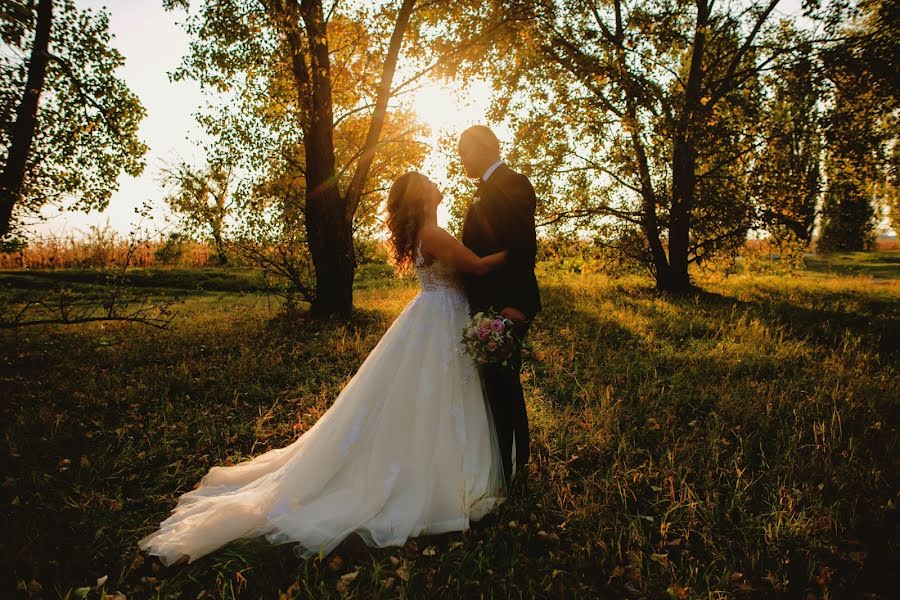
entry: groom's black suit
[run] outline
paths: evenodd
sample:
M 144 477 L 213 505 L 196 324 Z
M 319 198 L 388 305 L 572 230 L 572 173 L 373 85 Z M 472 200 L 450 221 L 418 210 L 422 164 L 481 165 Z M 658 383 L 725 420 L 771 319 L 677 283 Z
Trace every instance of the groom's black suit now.
M 472 313 L 492 308 L 497 311 L 507 307 L 518 308 L 526 317 L 526 321 L 517 327 L 517 334 L 524 339 L 532 319 L 541 308 L 538 286 L 534 271 L 536 252 L 535 212 L 536 196 L 530 180 L 501 163 L 484 183 L 480 182 L 478 192 L 466 215 L 462 233 L 463 243 L 480 257 L 504 250 L 509 250 L 509 258 L 504 266 L 485 276 L 467 275 L 464 281 Z M 520 378 L 521 356 L 515 356 L 512 367 L 486 366 L 483 371 L 486 394 L 493 414 L 506 481 L 511 476 L 513 432 L 515 436 L 517 471 L 527 463 L 529 456 L 528 421 Z

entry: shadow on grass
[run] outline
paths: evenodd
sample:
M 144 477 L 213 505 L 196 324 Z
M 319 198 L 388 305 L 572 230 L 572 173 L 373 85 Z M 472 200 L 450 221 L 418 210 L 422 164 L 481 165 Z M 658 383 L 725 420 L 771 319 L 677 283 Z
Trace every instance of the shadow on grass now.
M 566 430 L 554 434 L 574 441 L 577 457 L 562 456 L 569 478 L 585 483 L 568 491 L 597 502 L 605 520 L 628 532 L 631 546 L 644 535 L 643 552 L 666 553 L 666 562 L 687 573 L 700 563 L 710 567 L 726 558 L 744 571 L 783 573 L 787 585 L 755 580 L 756 596 L 793 597 L 802 596 L 823 572 L 834 573 L 831 592 L 854 596 L 895 588 L 898 582 L 892 563 L 898 530 L 890 518 L 891 486 L 880 475 L 898 448 L 893 432 L 882 429 L 882 419 L 895 420 L 898 411 L 888 398 L 891 372 L 880 368 L 896 356 L 897 309 L 890 301 L 832 292 L 795 298 L 769 290 L 748 300 L 706 291 L 688 297 L 664 298 L 647 288 L 611 285 L 579 292 L 571 286 L 548 285 L 542 288 L 546 308 L 533 330 L 546 364 L 534 364 L 535 386 L 559 415 L 576 414 L 564 427 L 577 428 L 599 410 L 611 412 L 599 423 L 610 430 L 603 436 L 578 436 Z M 803 507 L 790 509 L 837 524 L 841 532 L 828 534 L 824 545 L 800 528 L 760 547 L 758 533 L 775 529 L 788 487 L 804 495 Z M 673 531 L 683 526 L 683 515 L 693 513 L 694 532 L 675 539 L 694 538 L 689 554 L 658 535 L 641 519 L 662 511 Z M 839 420 L 841 429 L 812 445 L 804 439 L 822 423 Z M 690 510 L 677 501 L 678 483 L 706 500 Z M 832 386 L 822 387 L 821 361 L 839 362 Z M 755 336 L 770 336 L 758 347 L 746 347 Z M 579 517 L 567 516 L 569 531 L 579 528 Z M 848 333 L 861 339 L 858 345 L 846 345 Z M 746 477 L 753 481 L 752 492 L 742 492 Z M 879 362 L 856 353 L 876 351 Z M 617 490 L 627 499 L 626 508 L 614 497 Z M 548 448 L 538 448 L 534 453 L 541 462 Z M 536 479 L 554 478 L 553 468 Z M 549 445 L 566 448 L 551 437 Z M 858 454 L 854 467 L 847 458 Z M 595 537 L 609 539 L 605 530 Z
M 682 306 L 709 312 L 712 316 L 716 311 L 722 319 L 735 310 L 741 311 L 777 329 L 783 329 L 795 338 L 804 340 L 811 344 L 838 350 L 848 340 L 848 334 L 861 339 L 866 347 L 873 349 L 886 361 L 894 360 L 900 353 L 900 313 L 897 302 L 891 299 L 862 298 L 858 294 L 847 292 L 814 293 L 810 292 L 793 292 L 791 297 L 768 288 L 764 293 L 754 294 L 752 299 L 746 300 L 710 291 L 699 291 L 690 299 L 674 299 L 673 302 Z
M 35 332 L 22 337 L 0 362 L 0 382 L 3 386 L 0 509 L 8 527 L 0 545 L 0 590 L 14 598 L 16 583 L 33 578 L 60 595 L 109 574 L 108 591 L 123 591 L 129 598 L 218 596 L 273 597 L 295 584 L 293 596 L 338 598 L 340 577 L 358 573 L 350 588 L 359 597 L 663 597 L 671 585 L 689 585 L 698 596 L 708 589 L 755 597 L 776 596 L 765 571 L 789 576 L 780 597 L 798 598 L 821 565 L 835 568 L 832 596 L 890 589 L 894 529 L 879 510 L 894 479 L 889 413 L 868 402 L 867 382 L 839 381 L 856 395 L 834 428 L 830 397 L 792 396 L 799 386 L 814 387 L 821 372 L 808 356 L 786 366 L 778 355 L 739 361 L 714 350 L 742 314 L 826 349 L 838 347 L 843 326 L 873 344 L 879 332 L 867 324 L 897 313 L 881 300 L 785 295 L 768 289 L 742 300 L 725 292 L 662 300 L 650 289 L 609 283 L 586 291 L 567 285 L 543 285 L 545 308 L 532 333 L 539 357 L 529 391 L 538 410 L 527 493 L 518 492 L 491 521 L 467 533 L 417 540 L 418 550 L 339 551 L 344 563 L 295 559 L 289 546 L 272 547 L 261 540 L 234 543 L 188 566 L 161 569 L 134 546 L 208 469 L 283 446 L 322 414 L 389 325 L 392 314 L 363 308 L 347 324 L 251 310 L 255 298 L 227 297 L 221 302 L 197 298 L 190 313 L 170 333 L 122 328 Z M 728 580 L 737 570 L 755 587 L 742 591 Z M 112 345 L 100 344 L 102 336 L 122 336 Z M 839 376 L 848 380 L 858 375 L 849 367 Z M 435 555 L 422 556 L 425 546 L 437 546 Z M 395 578 L 392 591 L 383 586 L 387 575 Z
M 297 568 L 309 570 L 313 589 L 326 581 L 333 592 L 338 574 L 311 560 L 298 564 L 289 547 L 252 542 L 235 544 L 188 567 L 159 570 L 159 565 L 137 553 L 136 541 L 157 526 L 178 495 L 190 489 L 211 466 L 240 460 L 289 443 L 297 436 L 296 424 L 311 422 L 329 406 L 347 375 L 354 372 L 388 325 L 391 316 L 376 310 L 358 310 L 349 323 L 253 311 L 253 299 L 210 303 L 199 300 L 171 332 L 112 326 L 100 336 L 98 327 L 38 331 L 17 338 L 0 359 L 3 430 L 17 439 L 0 446 L 2 516 L 10 523 L 0 546 L 0 596 L 13 598 L 19 581 L 39 581 L 46 591 L 88 585 L 104 575 L 129 597 L 155 597 L 161 584 L 163 597 L 193 597 L 216 586 L 219 596 L 269 597 L 297 580 Z M 98 343 L 107 336 L 117 338 L 114 344 Z

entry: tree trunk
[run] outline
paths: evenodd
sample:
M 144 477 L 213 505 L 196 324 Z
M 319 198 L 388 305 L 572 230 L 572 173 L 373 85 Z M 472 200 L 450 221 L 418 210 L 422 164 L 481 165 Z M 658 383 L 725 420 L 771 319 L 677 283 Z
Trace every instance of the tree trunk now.
M 37 19 L 34 42 L 29 63 L 25 90 L 17 111 L 16 119 L 12 130 L 8 158 L 3 172 L 0 176 L 0 238 L 9 233 L 14 205 L 21 197 L 27 165 L 37 123 L 37 115 L 39 100 L 44 84 L 49 58 L 49 47 L 52 18 L 52 0 L 39 0 L 37 6 Z
M 660 288 L 667 292 L 680 293 L 689 291 L 692 286 L 688 270 L 689 261 L 691 208 L 696 185 L 695 162 L 689 143 L 683 140 L 677 140 L 673 152 L 672 206 L 670 212 L 668 249 L 670 269 L 667 280 L 658 282 Z
M 355 213 L 363 193 L 363 189 L 376 153 L 377 145 L 387 117 L 388 104 L 391 97 L 391 88 L 402 42 L 407 26 L 415 4 L 415 0 L 404 0 L 399 11 L 389 45 L 376 98 L 375 107 L 364 147 L 364 151 L 358 163 L 353 177 L 347 191 L 347 210 L 351 220 Z
M 331 193 L 324 193 L 307 199 L 306 214 L 306 226 L 310 250 L 316 274 L 315 297 L 311 307 L 312 314 L 316 316 L 340 315 L 344 317 L 349 316 L 352 310 L 352 287 L 356 263 L 352 232 L 352 221 L 347 218 L 344 199 L 340 197 L 336 189 L 331 187 Z
M 694 117 L 701 109 L 701 91 L 704 74 L 702 66 L 709 15 L 709 3 L 705 0 L 697 0 L 696 26 L 692 43 L 691 60 L 687 81 L 685 85 L 684 102 L 675 128 L 672 159 L 672 201 L 670 210 L 668 250 L 670 267 L 668 277 L 657 281 L 658 287 L 666 292 L 683 293 L 692 289 L 688 268 L 690 247 L 691 214 L 696 186 L 696 153 L 694 147 L 694 137 L 691 130 L 695 126 Z
M 316 285 L 311 311 L 316 316 L 349 316 L 352 310 L 352 287 L 356 264 L 353 236 L 353 221 L 385 121 L 391 86 L 404 33 L 416 0 L 403 0 L 390 42 L 377 94 L 374 113 L 364 145 L 364 149 L 346 194 L 341 194 L 338 186 L 333 135 L 333 107 L 329 49 L 327 31 L 321 0 L 290 0 L 284 4 L 277 4 L 286 37 L 292 52 L 292 69 L 297 86 L 299 105 L 304 108 L 301 122 L 304 136 L 306 192 L 304 215 L 308 246 L 315 271 Z M 306 45 L 299 27 L 301 20 L 305 31 Z
M 224 241 L 222 235 L 219 233 L 214 236 L 214 242 L 216 246 L 218 266 L 226 266 L 228 261 L 227 252 L 226 254 Z
M 348 317 L 352 310 L 352 286 L 356 263 L 352 237 L 352 215 L 347 212 L 347 199 L 340 194 L 337 183 L 333 137 L 333 108 L 329 50 L 326 25 L 320 0 L 302 0 L 301 12 L 309 42 L 309 71 L 304 70 L 305 82 L 309 91 L 310 109 L 304 142 L 306 161 L 306 197 L 305 218 L 308 242 L 316 276 L 316 289 L 311 311 L 316 316 L 340 315 Z
M 653 185 L 650 173 L 649 163 L 640 134 L 639 124 L 635 116 L 636 110 L 633 102 L 629 100 L 628 105 L 629 119 L 632 129 L 631 139 L 641 183 L 642 206 L 641 210 L 642 216 L 640 225 L 648 243 L 655 277 L 659 289 L 665 288 L 659 283 L 669 280 L 671 270 L 660 235 L 657 207 L 657 197 Z

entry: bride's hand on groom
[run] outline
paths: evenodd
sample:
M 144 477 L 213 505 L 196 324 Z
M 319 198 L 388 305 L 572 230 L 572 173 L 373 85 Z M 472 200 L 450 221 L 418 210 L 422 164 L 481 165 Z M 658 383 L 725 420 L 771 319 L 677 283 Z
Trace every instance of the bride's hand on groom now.
M 517 308 L 511 307 L 504 307 L 500 312 L 501 315 L 512 321 L 517 324 L 524 322 L 526 318 L 523 312 Z

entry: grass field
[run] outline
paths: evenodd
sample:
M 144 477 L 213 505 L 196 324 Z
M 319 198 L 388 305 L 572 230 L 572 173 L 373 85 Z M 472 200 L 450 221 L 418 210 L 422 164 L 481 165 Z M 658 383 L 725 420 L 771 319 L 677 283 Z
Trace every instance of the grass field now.
M 2 515 L 5 527 L 0 540 L 0 597 L 175 598 L 225 597 L 490 598 L 894 597 L 900 583 L 898 553 L 898 391 L 900 387 L 900 252 L 812 260 L 807 271 L 787 277 L 742 276 L 704 282 L 704 293 L 677 299 L 659 297 L 644 279 L 543 273 L 541 279 L 545 309 L 532 330 L 534 356 L 523 373 L 534 439 L 528 493 L 512 498 L 493 519 L 468 532 L 417 540 L 406 547 L 361 552 L 343 547 L 321 560 L 299 561 L 288 546 L 272 546 L 257 540 L 235 543 L 188 566 L 166 568 L 138 552 L 136 545 L 211 466 L 237 462 L 290 442 L 321 415 L 416 289 L 375 267 L 363 270 L 355 299 L 359 311 L 351 323 L 325 323 L 281 316 L 278 300 L 263 293 L 253 272 L 214 270 L 133 272 L 131 285 L 159 288 L 186 298 L 169 332 L 124 323 L 26 328 L 0 333 Z M 0 273 L 1 293 L 46 289 L 61 282 L 78 291 L 101 282 L 92 271 L 22 272 Z

